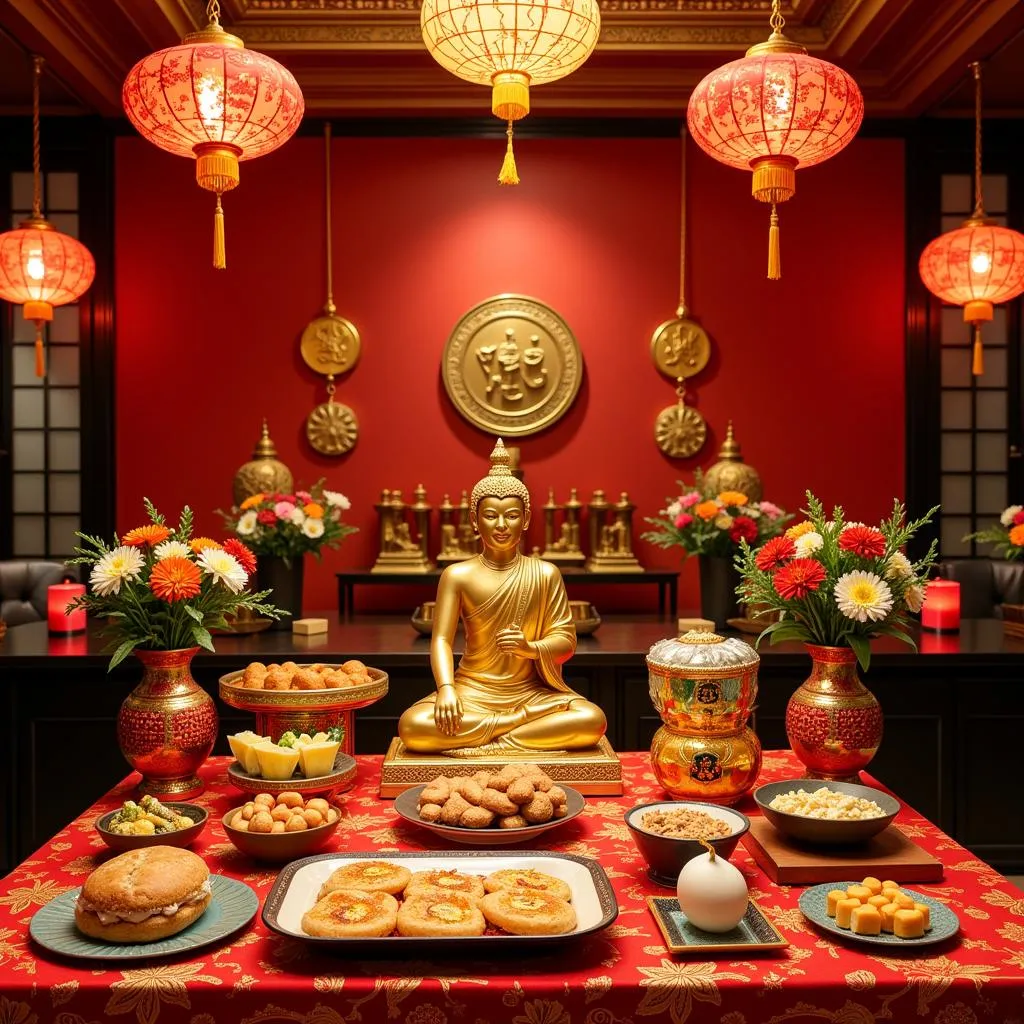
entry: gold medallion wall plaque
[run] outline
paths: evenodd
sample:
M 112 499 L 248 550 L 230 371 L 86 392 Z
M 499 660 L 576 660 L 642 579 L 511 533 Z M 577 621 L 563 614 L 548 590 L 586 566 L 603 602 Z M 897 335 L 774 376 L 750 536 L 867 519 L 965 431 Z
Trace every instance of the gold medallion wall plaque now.
M 656 442 L 660 450 L 671 457 L 686 458 L 693 456 L 703 447 L 707 436 L 707 425 L 701 414 L 694 409 L 685 405 L 685 389 L 682 378 L 678 379 L 676 405 L 665 408 L 657 418 L 654 431 Z
M 306 426 L 307 439 L 312 448 L 321 454 L 334 456 L 345 454 L 353 448 L 358 438 L 358 423 L 352 409 L 346 405 L 333 401 L 333 385 L 329 385 L 329 400 L 315 407 L 307 417 Z
M 557 421 L 568 411 L 582 383 L 583 363 L 578 343 L 561 317 L 541 302 L 524 296 L 502 295 L 481 303 L 463 316 L 446 344 L 442 359 L 442 376 L 445 388 L 455 407 L 469 422 L 488 432 L 505 436 L 521 436 L 539 432 Z
M 651 355 L 657 369 L 664 375 L 673 379 L 681 377 L 688 378 L 697 374 L 707 366 L 711 352 L 711 342 L 706 332 L 698 323 L 685 318 L 686 311 L 685 306 L 680 305 L 677 317 L 661 324 L 655 331 L 651 340 Z

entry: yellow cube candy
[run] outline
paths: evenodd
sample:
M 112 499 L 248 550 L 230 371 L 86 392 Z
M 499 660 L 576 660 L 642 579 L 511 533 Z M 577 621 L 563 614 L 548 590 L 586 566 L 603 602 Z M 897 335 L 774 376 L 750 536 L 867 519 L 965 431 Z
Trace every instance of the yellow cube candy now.
M 890 880 L 882 880 L 881 884 L 883 893 L 886 889 L 890 888 L 899 891 L 899 885 L 897 882 Z
M 836 909 L 836 923 L 839 928 L 849 929 L 851 926 L 852 915 L 854 911 L 862 906 L 859 900 L 849 897 L 837 902 Z
M 872 876 L 868 876 L 862 880 L 862 885 L 870 890 L 872 895 L 879 895 L 882 891 L 882 882 L 878 879 Z
M 894 932 L 894 917 L 896 912 L 901 909 L 897 903 L 889 903 L 880 908 L 881 922 L 882 931 L 890 933 Z
M 877 908 L 868 904 L 860 906 L 853 910 L 851 918 L 851 927 L 854 934 L 869 935 L 879 935 L 881 930 L 881 916 Z
M 866 901 L 869 905 L 873 906 L 880 910 L 882 906 L 886 905 L 890 902 L 889 898 L 880 894 L 871 897 Z
M 836 889 L 827 893 L 827 904 L 826 909 L 829 917 L 836 917 L 836 906 L 839 901 L 847 898 L 845 891 Z
M 846 890 L 849 898 L 854 898 L 863 903 L 874 895 L 870 889 L 862 885 L 851 885 Z
M 902 909 L 912 910 L 914 908 L 915 902 L 912 897 L 904 893 L 900 893 L 892 900 Z
M 904 938 L 917 938 L 923 936 L 925 930 L 923 917 L 918 910 L 901 908 L 894 914 L 894 932 L 897 937 Z
M 896 886 L 884 883 L 881 895 L 888 897 L 889 902 L 894 902 L 897 895 L 900 895 L 900 889 Z
M 916 901 L 913 908 L 922 915 L 924 923 L 924 930 L 927 931 L 931 929 L 930 916 L 930 909 L 928 905 L 917 902 Z

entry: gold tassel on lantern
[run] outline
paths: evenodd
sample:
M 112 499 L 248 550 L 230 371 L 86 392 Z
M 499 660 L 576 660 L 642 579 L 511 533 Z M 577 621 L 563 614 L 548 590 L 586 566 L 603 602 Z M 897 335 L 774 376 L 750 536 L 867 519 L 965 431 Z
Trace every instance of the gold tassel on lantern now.
M 972 300 L 965 303 L 963 316 L 965 323 L 971 323 L 973 328 L 972 333 L 973 345 L 972 372 L 973 376 L 981 376 L 984 372 L 984 364 L 982 334 L 982 324 L 993 321 L 994 309 L 992 303 L 985 300 Z
M 235 147 L 224 144 L 211 143 L 195 147 L 196 157 L 196 173 L 197 183 L 203 188 L 215 193 L 217 201 L 215 211 L 213 265 L 215 269 L 226 269 L 226 253 L 224 217 L 221 199 L 222 194 L 236 187 L 239 182 L 239 156 L 241 152 Z
M 770 222 L 769 240 L 768 271 L 768 280 L 779 280 L 781 276 L 781 265 L 779 219 L 775 204 L 773 204 Z
M 220 194 L 217 193 L 214 224 L 214 236 L 213 265 L 215 269 L 226 269 L 226 250 L 225 239 L 224 216 Z
M 498 184 L 503 185 L 518 185 L 520 181 L 518 174 L 513 151 L 513 123 L 510 119 L 506 133 L 508 141 L 505 157 L 498 178 Z
M 29 300 L 23 304 L 23 318 L 35 323 L 35 375 L 40 378 L 45 377 L 46 373 L 44 344 L 43 337 L 44 325 L 53 320 L 53 308 L 50 303 L 42 300 Z
M 526 116 L 529 112 L 529 76 L 524 73 L 508 71 L 495 75 L 492 87 L 492 112 L 507 122 L 507 144 L 505 156 L 498 178 L 499 185 L 516 185 L 520 183 L 513 151 L 513 122 Z
M 45 357 L 42 334 L 42 325 L 37 323 L 36 329 L 35 346 L 35 374 L 38 378 L 42 378 L 46 376 Z
M 984 372 L 984 363 L 981 324 L 975 323 L 973 327 L 973 347 L 972 374 L 975 376 L 981 376 Z

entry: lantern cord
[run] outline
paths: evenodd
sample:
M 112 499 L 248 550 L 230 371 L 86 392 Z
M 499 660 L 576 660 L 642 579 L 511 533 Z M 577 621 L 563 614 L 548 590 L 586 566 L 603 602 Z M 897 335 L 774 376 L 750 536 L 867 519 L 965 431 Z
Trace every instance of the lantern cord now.
M 781 34 L 785 24 L 785 20 L 781 12 L 781 0 L 773 0 L 772 7 L 772 13 L 770 17 L 770 25 L 774 34 Z
M 515 161 L 513 147 L 513 120 L 509 119 L 506 132 L 507 140 L 506 154 L 498 178 L 499 185 L 518 185 L 520 182 Z
M 43 328 L 41 320 L 36 322 L 35 347 L 35 373 L 36 377 L 41 378 L 45 377 L 46 373 L 44 345 L 43 338 Z
M 982 177 L 982 104 L 981 63 L 975 60 L 971 65 L 975 82 L 975 163 L 974 167 L 975 181 L 975 206 L 972 218 L 984 219 Z
M 221 193 L 217 192 L 216 197 L 216 203 L 214 225 L 214 238 L 213 265 L 215 269 L 226 269 L 226 252 L 225 235 L 224 214 L 221 199 Z
M 686 240 L 686 150 L 687 130 L 685 118 L 681 127 L 681 194 L 680 217 L 680 248 L 679 271 L 679 302 L 676 313 L 677 319 L 685 319 L 687 315 L 687 309 L 685 299 Z
M 44 58 L 35 54 L 33 58 L 33 211 L 32 215 L 35 220 L 41 219 L 41 170 L 40 147 L 40 78 Z
M 331 138 L 331 127 L 329 122 L 325 122 L 324 134 L 325 140 L 325 202 L 327 299 L 324 311 L 330 316 L 337 312 L 333 297 L 332 281 L 333 275 L 332 244 L 331 170 L 330 154 Z
M 972 376 L 982 376 L 984 373 L 984 362 L 982 336 L 982 325 L 976 321 L 973 325 L 973 349 L 972 372 Z
M 781 279 L 781 263 L 780 242 L 779 219 L 775 203 L 773 203 L 770 221 L 768 267 L 768 280 L 777 280 Z

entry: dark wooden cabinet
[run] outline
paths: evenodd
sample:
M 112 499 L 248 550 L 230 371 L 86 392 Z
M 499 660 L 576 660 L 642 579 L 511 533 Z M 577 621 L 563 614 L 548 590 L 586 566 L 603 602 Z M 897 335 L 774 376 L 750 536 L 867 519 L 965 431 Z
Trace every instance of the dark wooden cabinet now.
M 885 739 L 869 770 L 898 796 L 992 865 L 1006 872 L 1024 871 L 1024 800 L 1018 784 L 1024 712 L 1024 644 L 1004 638 L 1000 621 L 966 622 L 959 638 L 918 654 L 891 641 L 878 641 L 865 682 L 880 700 L 885 716 Z M 8 813 L 0 817 L 0 874 L 22 860 L 128 773 L 117 745 L 115 722 L 120 702 L 141 677 L 141 668 L 130 660 L 108 675 L 98 640 L 84 637 L 75 656 L 61 656 L 67 642 L 50 644 L 43 623 L 11 629 L 0 649 L 0 690 L 6 743 L 0 794 Z M 403 710 L 434 689 L 429 668 L 429 646 L 404 620 L 369 616 L 333 626 L 314 646 L 279 632 L 241 638 L 218 638 L 216 654 L 201 653 L 192 664 L 196 680 L 216 697 L 219 676 L 255 660 L 341 661 L 354 656 L 389 672 L 389 692 L 382 700 L 356 713 L 356 753 L 384 753 Z M 576 655 L 565 667 L 565 682 L 606 710 L 611 744 L 618 750 L 646 750 L 661 722 L 651 705 L 644 657 L 651 644 L 671 633 L 669 624 L 648 618 L 610 617 L 593 637 L 581 639 Z M 790 695 L 808 674 L 810 661 L 798 645 L 762 649 L 758 702 L 751 722 L 765 749 L 786 748 L 785 709 Z M 253 716 L 217 702 L 222 725 L 215 753 L 228 753 L 225 735 L 253 727 Z

